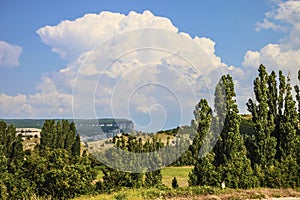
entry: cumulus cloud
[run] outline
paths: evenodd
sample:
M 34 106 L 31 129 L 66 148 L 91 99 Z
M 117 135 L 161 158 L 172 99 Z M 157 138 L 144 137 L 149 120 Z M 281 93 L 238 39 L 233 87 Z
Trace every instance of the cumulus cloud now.
M 277 24 L 276 24 L 272 22 L 267 19 L 263 19 L 265 20 L 262 22 L 257 22 L 256 25 L 256 29 L 254 30 L 259 31 L 266 29 L 272 29 L 276 31 L 283 31 L 287 29 L 282 26 Z
M 294 68 L 297 69 L 300 65 L 300 49 L 298 50 L 285 50 L 280 47 L 280 44 L 268 44 L 259 51 L 254 52 L 252 51 L 248 51 L 245 56 L 245 60 L 243 64 L 246 66 L 259 66 L 260 63 L 263 63 L 264 65 L 272 67 L 274 69 L 286 70 L 290 70 Z
M 30 112 L 30 116 L 51 116 L 56 117 L 65 115 L 81 118 L 101 117 L 136 118 L 142 124 L 140 119 L 150 120 L 153 115 L 152 121 L 155 125 L 150 127 L 167 126 L 162 128 L 190 123 L 195 103 L 201 98 L 213 96 L 213 89 L 221 74 L 230 73 L 241 75 L 240 70 L 223 62 L 220 57 L 215 54 L 215 42 L 208 38 L 202 37 L 191 38 L 189 34 L 180 32 L 168 18 L 155 16 L 148 10 L 141 13 L 131 12 L 127 15 L 109 12 L 102 12 L 98 14 L 88 14 L 72 21 L 66 20 L 54 26 L 46 26 L 36 30 L 43 42 L 51 47 L 52 51 L 69 60 L 69 65 L 57 71 L 43 75 L 41 83 L 36 88 L 36 94 L 30 95 L 21 95 L 10 97 L 3 94 L 0 109 L 2 113 L 9 113 L 5 108 L 11 107 L 8 101 L 13 100 L 20 110 L 16 111 L 19 115 L 28 116 L 24 113 Z M 163 120 L 158 120 L 161 116 L 167 117 Z
M 146 11 L 141 14 L 132 11 L 127 15 L 109 12 L 102 12 L 98 14 L 87 14 L 73 21 L 65 20 L 55 26 L 46 26 L 39 29 L 37 31 L 43 42 L 51 47 L 53 52 L 58 53 L 61 57 L 75 59 L 73 58 L 82 53 L 93 49 L 99 45 L 103 41 L 123 32 L 141 28 L 152 27 L 160 28 L 177 31 L 177 28 L 172 25 L 171 21 L 167 18 L 154 16 L 150 11 Z
M 4 41 L 0 41 L 0 66 L 15 67 L 19 65 L 19 58 L 21 54 L 22 50 L 22 48 L 21 47 L 16 45 L 12 45 Z
M 247 51 L 244 56 L 242 72 L 239 75 L 235 76 L 237 82 L 236 87 L 238 98 L 237 100 L 240 105 L 244 105 L 251 96 L 253 85 L 253 80 L 258 74 L 257 70 L 260 64 L 264 64 L 269 72 L 273 70 L 277 72 L 280 70 L 284 72 L 285 75 L 290 75 L 292 85 L 297 84 L 297 77 L 295 75 L 299 69 L 300 63 L 300 1 L 276 1 L 275 4 L 274 9 L 265 14 L 266 18 L 261 22 L 257 23 L 256 30 L 259 31 L 263 31 L 263 29 L 271 29 L 275 31 L 283 31 L 287 34 L 285 37 L 280 39 L 277 43 L 269 43 L 260 49 Z M 242 112 L 246 112 L 245 108 Z
M 62 92 L 58 89 L 50 78 L 45 76 L 37 87 L 37 92 L 31 95 L 19 94 L 15 96 L 11 96 L 1 93 L 0 96 L 0 109 L 1 117 L 7 117 L 11 118 L 22 117 L 26 118 L 30 117 L 53 118 L 63 118 L 72 116 L 72 105 L 70 104 L 72 101 L 72 94 L 69 94 Z
M 261 49 L 256 51 L 249 51 L 245 53 L 243 64 L 247 69 L 254 67 L 255 70 L 260 64 L 264 64 L 268 69 L 277 71 L 280 70 L 284 71 L 285 74 L 295 74 L 299 68 L 300 64 L 300 1 L 286 1 L 284 2 L 280 2 L 273 10 L 266 13 L 266 18 L 263 23 L 258 23 L 257 29 L 261 30 L 262 28 L 268 29 L 270 28 L 276 31 L 283 30 L 287 31 L 287 36 L 281 39 L 278 43 L 272 44 L 268 44 Z

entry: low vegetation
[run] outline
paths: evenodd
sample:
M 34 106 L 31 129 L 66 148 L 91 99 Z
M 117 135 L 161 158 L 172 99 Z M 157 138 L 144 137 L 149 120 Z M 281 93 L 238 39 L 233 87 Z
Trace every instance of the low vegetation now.
M 109 193 L 93 196 L 92 195 L 75 198 L 74 200 L 110 200 L 115 199 L 130 200 L 159 199 L 182 200 L 186 199 L 209 200 L 234 200 L 257 199 L 265 199 L 285 197 L 300 197 L 300 189 L 276 189 L 264 188 L 241 190 L 243 189 L 233 189 L 227 188 L 223 190 L 219 188 L 204 186 L 199 187 L 189 187 L 179 188 L 175 190 L 173 189 L 162 187 L 150 188 L 128 189 L 124 189 L 109 194 Z

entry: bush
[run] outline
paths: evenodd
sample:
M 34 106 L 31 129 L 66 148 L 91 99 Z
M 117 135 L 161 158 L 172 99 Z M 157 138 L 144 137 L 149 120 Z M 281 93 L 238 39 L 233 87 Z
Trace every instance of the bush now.
M 176 177 L 174 177 L 172 181 L 172 187 L 173 189 L 177 189 L 179 187 Z

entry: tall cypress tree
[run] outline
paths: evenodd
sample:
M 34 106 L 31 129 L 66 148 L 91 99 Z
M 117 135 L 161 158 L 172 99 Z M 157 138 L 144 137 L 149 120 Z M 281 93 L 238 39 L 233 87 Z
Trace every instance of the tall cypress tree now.
M 224 88 L 225 93 L 223 105 L 224 104 L 223 108 L 219 107 L 221 106 L 215 108 L 217 113 L 225 112 L 225 116 L 220 116 L 225 119 L 223 121 L 221 133 L 218 141 L 214 149 L 216 156 L 215 165 L 218 166 L 224 164 L 228 160 L 232 159 L 234 153 L 242 150 L 243 145 L 241 136 L 239 132 L 240 119 L 239 112 L 236 102 L 235 97 L 236 95 L 234 89 L 234 84 L 230 75 L 222 76 L 217 88 Z M 223 97 L 215 96 L 215 99 L 220 99 Z
M 278 132 L 277 138 L 278 142 L 277 154 L 278 162 L 277 167 L 280 173 L 277 179 L 278 184 L 282 187 L 296 187 L 300 185 L 300 179 L 298 175 L 299 167 L 297 163 L 297 154 L 299 142 L 299 138 L 297 135 L 298 115 L 296 107 L 296 103 L 293 98 L 292 93 L 292 88 L 290 84 L 290 78 L 288 77 L 285 84 L 284 93 L 281 98 L 283 99 L 280 105 L 282 107 L 283 105 L 283 111 L 278 114 L 278 128 L 277 132 Z M 280 75 L 282 76 L 282 72 L 280 71 Z
M 253 176 L 253 172 L 251 168 L 250 160 L 246 157 L 247 152 L 244 143 L 243 139 L 240 134 L 239 129 L 241 120 L 239 115 L 239 111 L 237 106 L 235 96 L 234 85 L 231 75 L 222 76 L 222 77 L 217 88 L 224 88 L 225 94 L 223 110 L 218 110 L 218 106 L 216 109 L 218 113 L 225 112 L 225 118 L 222 130 L 218 141 L 214 148 L 214 151 L 216 155 L 214 163 L 217 168 L 217 170 L 220 175 L 221 181 L 225 181 L 227 186 L 233 188 L 248 188 L 254 186 Z M 220 99 L 223 97 L 216 96 L 215 99 Z
M 43 125 L 41 133 L 40 144 L 40 146 L 39 144 L 40 149 L 45 149 L 47 146 L 48 148 L 52 147 L 53 137 L 56 137 L 51 133 L 53 132 L 53 128 L 55 124 L 55 121 L 53 120 L 46 120 Z
M 193 142 L 192 146 L 196 154 L 195 159 L 196 159 L 196 163 L 192 171 L 189 175 L 189 186 L 204 185 L 215 185 L 219 182 L 218 180 L 218 176 L 216 172 L 216 168 L 213 164 L 214 159 L 215 155 L 212 151 L 200 158 L 199 152 L 201 147 L 204 148 L 208 148 L 203 146 L 203 141 L 204 137 L 212 133 L 210 132 L 210 128 L 212 121 L 212 109 L 210 108 L 206 99 L 201 99 L 199 103 L 196 106 L 194 112 L 195 119 L 192 122 L 192 126 L 197 132 Z
M 269 110 L 274 112 L 274 106 L 270 106 L 268 105 L 277 100 L 273 99 L 270 99 L 274 93 L 274 89 L 269 89 L 268 85 L 269 77 L 265 67 L 261 64 L 259 68 L 259 75 L 254 82 L 254 86 L 255 100 L 249 99 L 247 106 L 249 111 L 252 115 L 252 119 L 254 123 L 255 135 L 255 150 L 256 158 L 257 159 L 253 160 L 254 164 L 260 165 L 264 170 L 269 165 L 273 165 L 274 158 L 276 151 L 276 138 L 272 136 L 272 134 L 275 128 L 275 117 L 270 114 Z M 274 87 L 274 84 L 269 84 L 270 85 Z
M 81 145 L 80 142 L 80 137 L 78 133 L 76 136 L 75 142 L 73 143 L 72 150 L 72 155 L 75 156 L 80 156 L 80 152 L 81 148 L 80 150 Z
M 296 153 L 297 139 L 296 134 L 296 130 L 298 123 L 298 119 L 296 108 L 296 103 L 293 99 L 292 93 L 292 89 L 290 83 L 290 79 L 288 78 L 286 86 L 286 92 L 284 98 L 284 111 L 281 117 L 281 119 L 279 123 L 279 137 L 280 145 L 278 151 L 279 149 L 279 155 L 280 155 L 279 159 L 283 157 L 283 158 L 288 156 L 289 155 L 290 155 L 294 157 Z
M 203 140 L 205 137 L 209 132 L 210 127 L 212 119 L 212 109 L 210 108 L 206 99 L 201 99 L 199 103 L 197 104 L 193 113 L 195 118 L 196 119 L 192 120 L 191 125 L 194 130 L 196 130 L 196 134 L 193 140 L 192 147 L 191 145 L 191 150 L 195 160 L 197 160 L 199 156 L 199 152 L 201 147 L 203 143 Z
M 280 147 L 281 147 L 283 142 L 281 139 L 281 128 L 280 126 L 284 120 L 283 118 L 284 112 L 284 105 L 286 90 L 286 78 L 283 74 L 282 71 L 279 71 L 279 87 L 278 100 L 277 107 L 278 113 L 276 113 L 276 126 L 273 134 L 276 138 L 277 140 L 276 149 L 276 153 L 275 158 L 278 160 L 280 160 L 281 156 L 281 152 Z

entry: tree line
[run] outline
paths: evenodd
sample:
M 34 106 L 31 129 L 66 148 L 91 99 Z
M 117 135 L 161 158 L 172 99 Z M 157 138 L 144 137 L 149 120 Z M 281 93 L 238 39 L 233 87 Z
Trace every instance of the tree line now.
M 269 74 L 262 64 L 258 70 L 259 74 L 254 81 L 254 91 L 255 97 L 248 100 L 247 105 L 248 110 L 251 114 L 251 122 L 244 124 L 243 128 L 250 127 L 248 131 L 244 129 L 241 135 L 241 117 L 236 104 L 233 80 L 229 75 L 222 77 L 216 89 L 215 96 L 215 102 L 218 102 L 221 97 L 220 87 L 224 87 L 225 97 L 225 104 L 217 104 L 214 109 L 219 116 L 225 115 L 225 119 L 221 133 L 217 142 L 212 151 L 207 155 L 196 160 L 195 166 L 189 177 L 189 185 L 200 185 L 219 186 L 223 181 L 228 187 L 235 188 L 266 187 L 277 188 L 294 188 L 300 186 L 300 135 L 299 128 L 300 116 L 299 85 L 294 86 L 295 97 L 293 97 L 293 88 L 290 82 L 290 77 L 286 77 L 280 70 L 278 81 L 274 70 Z M 213 130 L 210 129 L 210 125 L 214 123 L 218 123 L 218 117 L 214 117 L 212 109 L 208 105 L 206 100 L 202 99 L 196 107 L 195 112 L 195 119 L 198 129 L 198 133 L 200 138 L 207 134 L 213 134 Z M 223 110 L 220 110 L 220 105 L 226 107 L 226 113 L 217 113 Z M 300 69 L 297 76 L 300 82 Z

